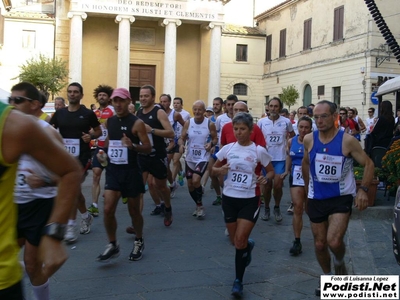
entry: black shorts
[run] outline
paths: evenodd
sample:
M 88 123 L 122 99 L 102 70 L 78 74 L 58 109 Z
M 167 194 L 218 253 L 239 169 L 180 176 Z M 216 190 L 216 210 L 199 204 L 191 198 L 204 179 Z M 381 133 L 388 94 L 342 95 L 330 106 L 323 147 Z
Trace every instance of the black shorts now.
M 167 159 L 166 157 L 160 158 L 156 156 L 152 157 L 144 155 L 138 155 L 138 161 L 141 169 L 143 173 L 148 172 L 153 176 L 158 179 L 162 180 L 167 178 Z
M 120 191 L 122 197 L 134 198 L 145 192 L 142 174 L 139 168 L 123 169 L 119 168 L 111 164 L 110 163 L 106 169 L 106 175 L 105 190 Z
M 0 299 L 15 300 L 20 300 L 24 299 L 23 296 L 22 286 L 21 281 L 3 290 L 0 290 Z
M 100 149 L 104 151 L 104 149 L 99 147 L 97 147 L 94 152 L 94 154 L 91 161 L 92 168 L 101 168 L 103 170 L 105 167 L 104 168 L 98 160 L 97 155 Z
M 179 153 L 179 148 L 181 147 L 177 144 L 175 144 L 173 148 L 171 150 L 167 151 L 167 154 L 170 154 Z
M 23 204 L 18 204 L 18 211 L 17 234 L 18 238 L 24 238 L 31 244 L 38 247 L 41 239 L 43 227 L 46 225 L 51 214 L 54 202 L 54 198 L 49 198 L 45 199 L 41 198 L 42 199 L 36 199 L 31 202 Z
M 188 163 L 189 162 L 185 162 L 185 171 L 186 175 L 185 175 L 187 179 L 192 179 L 194 173 L 200 176 L 201 177 L 203 176 L 207 169 L 208 163 L 208 161 L 204 161 L 206 162 L 192 163 L 191 162 L 189 163 L 193 165 L 193 168 L 190 167 Z
M 353 197 L 352 195 L 343 195 L 345 196 L 340 196 L 332 198 L 322 200 L 308 199 L 307 208 L 307 213 L 311 222 L 316 223 L 321 223 L 328 220 L 329 216 L 336 213 L 352 213 Z
M 232 223 L 237 221 L 237 219 L 243 219 L 248 220 L 254 223 L 258 222 L 257 221 L 260 210 L 260 200 L 259 195 L 251 198 L 235 198 L 227 196 L 222 193 L 222 211 L 223 209 L 225 223 Z

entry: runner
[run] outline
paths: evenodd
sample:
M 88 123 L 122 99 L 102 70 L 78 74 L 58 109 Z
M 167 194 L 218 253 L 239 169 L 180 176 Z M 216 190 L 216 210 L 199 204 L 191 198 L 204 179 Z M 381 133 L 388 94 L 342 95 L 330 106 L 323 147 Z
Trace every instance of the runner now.
M 251 263 L 251 253 L 254 247 L 255 243 L 249 236 L 258 218 L 260 207 L 259 189 L 258 184 L 266 184 L 268 180 L 272 180 L 274 172 L 271 162 L 271 157 L 267 152 L 265 148 L 261 146 L 257 146 L 249 139 L 253 128 L 253 119 L 250 114 L 239 112 L 233 119 L 233 126 L 237 142 L 231 143 L 223 147 L 217 154 L 218 159 L 213 168 L 213 172 L 226 177 L 224 184 L 222 207 L 224 214 L 224 218 L 232 244 L 236 247 L 235 264 L 236 278 L 233 285 L 232 291 L 232 295 L 238 298 L 242 296 L 243 292 L 243 279 L 245 268 Z M 267 173 L 266 177 L 257 175 L 255 170 L 258 163 L 265 167 Z M 222 164 L 224 160 L 228 160 L 226 164 Z
M 135 116 L 130 113 L 128 107 L 131 102 L 131 96 L 128 90 L 121 88 L 116 88 L 111 95 L 112 103 L 115 109 L 116 115 L 110 118 L 105 122 L 108 129 L 108 136 L 104 144 L 108 149 L 109 163 L 106 168 L 105 200 L 104 203 L 104 222 L 109 242 L 104 252 L 97 257 L 97 261 L 104 262 L 119 256 L 120 252 L 119 245 L 116 238 L 117 222 L 115 215 L 119 197 L 127 198 L 129 213 L 131 217 L 131 221 L 134 226 L 136 235 L 133 249 L 128 258 L 134 261 L 141 259 L 144 250 L 143 229 L 143 220 L 140 201 L 140 195 L 145 192 L 143 180 L 140 168 L 137 161 L 137 152 L 144 153 L 151 153 L 151 147 L 150 141 L 147 135 L 144 123 Z M 97 154 L 99 161 L 103 164 L 107 163 L 106 155 Z
M 93 111 L 80 104 L 80 102 L 84 95 L 82 86 L 75 81 L 68 86 L 67 91 L 69 106 L 56 111 L 53 116 L 50 122 L 59 131 L 63 138 L 65 146 L 68 152 L 77 158 L 83 167 L 84 171 L 82 181 L 83 182 L 87 174 L 87 170 L 91 162 L 91 157 L 90 140 L 97 138 L 101 135 L 100 125 Z M 82 217 L 80 229 L 80 234 L 88 234 L 91 230 L 90 226 L 93 220 L 93 218 L 86 209 L 85 199 L 81 191 L 76 205 L 80 212 Z M 71 213 L 66 232 L 65 239 L 66 243 L 74 243 L 77 239 L 77 234 L 75 229 L 76 223 L 76 208 Z
M 102 172 L 104 168 L 100 163 L 97 158 L 97 154 L 100 150 L 104 151 L 104 144 L 108 133 L 107 129 L 104 124 L 108 118 L 112 117 L 115 113 L 113 106 L 108 104 L 110 104 L 110 97 L 113 91 L 113 88 L 107 85 L 100 85 L 94 90 L 93 95 L 99 104 L 99 108 L 95 112 L 97 118 L 100 124 L 102 134 L 97 140 L 97 146 L 92 159 L 93 184 L 92 185 L 92 204 L 88 209 L 89 213 L 95 217 L 97 217 L 99 213 L 98 204 L 98 200 L 100 193 L 100 181 Z M 93 135 L 93 130 L 89 132 Z
M 181 153 L 183 154 L 185 142 L 188 141 L 187 148 L 185 171 L 190 195 L 196 204 L 196 208 L 193 215 L 200 219 L 204 218 L 205 214 L 202 199 L 202 193 L 201 179 L 207 169 L 207 167 L 211 151 L 214 150 L 214 146 L 217 142 L 217 135 L 214 123 L 204 116 L 206 108 L 205 103 L 201 100 L 196 100 L 193 105 L 193 113 L 194 117 L 187 121 L 186 121 L 182 131 L 182 134 L 178 141 Z M 210 134 L 211 138 L 210 142 L 206 142 Z

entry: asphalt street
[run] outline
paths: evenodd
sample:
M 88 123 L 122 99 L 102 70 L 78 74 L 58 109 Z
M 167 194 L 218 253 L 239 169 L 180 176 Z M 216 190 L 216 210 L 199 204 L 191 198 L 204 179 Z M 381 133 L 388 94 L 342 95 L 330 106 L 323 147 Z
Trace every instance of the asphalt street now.
M 124 229 L 131 224 L 126 205 L 119 202 L 117 211 L 118 227 L 117 234 L 121 252 L 119 257 L 106 264 L 96 262 L 96 257 L 103 252 L 108 242 L 103 224 L 102 215 L 94 219 L 90 234 L 80 236 L 75 244 L 66 246 L 70 257 L 64 265 L 50 280 L 50 289 L 51 299 L 144 299 L 148 300 L 191 299 L 232 299 L 230 291 L 235 278 L 234 261 L 235 250 L 224 233 L 225 228 L 220 206 L 213 206 L 212 202 L 215 198 L 215 192 L 207 185 L 203 200 L 206 211 L 205 220 L 198 220 L 192 216 L 195 205 L 188 192 L 186 182 L 184 186 L 179 188 L 172 201 L 174 221 L 168 228 L 163 225 L 163 217 L 149 215 L 154 205 L 147 191 L 143 213 L 145 222 L 144 231 L 145 250 L 141 261 L 129 261 L 128 256 L 133 247 L 134 236 L 127 234 Z M 244 280 L 244 299 L 252 300 L 263 299 L 318 299 L 313 293 L 319 282 L 320 268 L 316 260 L 313 249 L 313 241 L 308 217 L 304 215 L 304 226 L 302 234 L 303 253 L 296 257 L 290 256 L 289 251 L 293 241 L 292 217 L 286 213 L 290 199 L 289 188 L 286 181 L 281 206 L 284 220 L 279 224 L 272 219 L 268 221 L 258 220 L 251 236 L 255 241 L 252 264 L 246 269 Z M 393 197 L 388 200 L 383 195 L 383 191 L 379 191 L 375 206 L 361 213 L 354 211 L 345 239 L 347 245 L 346 262 L 350 274 L 365 275 L 398 275 L 400 271 L 392 253 L 391 230 Z M 91 189 L 92 175 L 89 171 L 89 175 L 82 186 L 88 207 L 91 202 Z M 26 299 L 34 299 L 29 281 L 26 277 L 24 283 Z M 103 209 L 103 198 L 100 196 L 100 209 Z

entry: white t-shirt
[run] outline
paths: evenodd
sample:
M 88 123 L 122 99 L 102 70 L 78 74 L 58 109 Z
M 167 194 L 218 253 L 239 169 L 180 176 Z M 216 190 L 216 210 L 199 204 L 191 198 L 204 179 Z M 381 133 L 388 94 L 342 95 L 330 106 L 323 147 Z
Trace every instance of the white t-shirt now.
M 188 133 L 188 139 L 186 161 L 196 163 L 208 161 L 211 153 L 206 151 L 205 146 L 207 142 L 208 137 L 210 133 L 209 126 L 209 122 L 208 118 L 204 118 L 203 122 L 200 124 L 196 124 L 193 117 L 190 121 L 187 133 Z
M 257 124 L 260 128 L 263 133 L 267 145 L 267 149 L 268 153 L 272 156 L 272 161 L 286 161 L 286 152 L 287 134 L 293 132 L 293 128 L 290 119 L 281 116 L 280 115 L 278 119 L 274 121 L 268 118 L 268 117 L 260 119 Z
M 230 167 L 227 175 L 225 178 L 223 190 L 223 194 L 230 197 L 239 198 L 251 198 L 256 196 L 257 175 L 254 173 L 257 165 L 259 163 L 264 166 L 268 165 L 271 162 L 272 158 L 267 152 L 264 147 L 258 146 L 254 143 L 248 146 L 241 146 L 239 143 L 236 142 L 225 145 L 216 155 L 219 161 L 226 159 Z

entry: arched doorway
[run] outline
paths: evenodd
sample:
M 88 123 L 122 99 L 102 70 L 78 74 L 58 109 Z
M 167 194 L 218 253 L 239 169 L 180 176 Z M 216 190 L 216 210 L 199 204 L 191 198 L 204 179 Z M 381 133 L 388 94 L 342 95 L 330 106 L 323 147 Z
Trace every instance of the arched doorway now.
M 303 101 L 303 105 L 307 107 L 308 105 L 312 103 L 312 90 L 310 85 L 308 83 L 304 88 Z

